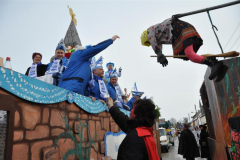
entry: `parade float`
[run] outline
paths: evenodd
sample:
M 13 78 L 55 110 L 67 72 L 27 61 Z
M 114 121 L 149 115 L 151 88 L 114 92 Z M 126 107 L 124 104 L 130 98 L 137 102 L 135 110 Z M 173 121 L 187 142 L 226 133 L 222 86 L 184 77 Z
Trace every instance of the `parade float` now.
M 228 122 L 230 117 L 239 117 L 240 115 L 240 58 L 238 57 L 236 58 L 231 58 L 222 61 L 229 66 L 229 70 L 222 81 L 218 82 L 211 81 L 207 78 L 210 73 L 210 68 L 207 69 L 205 76 L 203 85 L 201 87 L 200 91 L 202 99 L 209 131 L 210 138 L 208 139 L 210 152 L 212 159 L 219 159 L 226 160 L 231 158 L 235 160 L 240 158 L 240 149 L 238 144 L 239 142 L 239 133 L 233 131 Z
M 9 160 L 48 160 L 52 159 L 57 160 L 101 160 L 104 156 L 109 155 L 116 159 L 118 148 L 125 135 L 114 121 L 111 116 L 107 111 L 107 106 L 98 101 L 92 102 L 91 98 L 83 96 L 73 92 L 44 82 L 24 75 L 15 71 L 0 66 L 0 109 L 1 113 L 5 113 L 0 122 L 0 159 Z M 70 8 L 72 20 L 64 39 L 65 46 L 68 46 L 68 52 L 66 55 L 70 57 L 76 45 L 81 46 L 81 42 L 77 32 L 75 15 Z M 158 132 L 154 124 L 154 133 L 158 151 L 161 156 Z M 131 112 L 121 109 L 122 112 L 129 116 Z
M 239 4 L 240 1 L 234 1 L 229 3 L 190 12 L 186 13 L 173 15 L 171 20 L 173 21 L 179 18 L 200 13 L 207 12 L 214 34 L 216 37 L 219 46 L 222 53 L 220 54 L 206 54 L 200 56 L 216 59 L 216 57 L 221 57 L 225 60 L 218 61 L 226 68 L 218 73 L 219 78 L 214 79 L 210 77 L 214 69 L 214 65 L 209 65 L 209 66 L 204 77 L 204 82 L 201 87 L 200 91 L 205 112 L 208 129 L 209 133 L 208 144 L 209 151 L 211 159 L 216 160 L 240 160 L 240 62 L 239 53 L 235 51 L 225 53 L 223 50 L 218 37 L 216 33 L 217 29 L 212 20 L 210 15 L 210 11 L 233 5 Z M 161 25 L 158 24 L 149 28 L 146 33 L 148 37 L 144 36 L 144 32 L 142 35 L 142 44 L 146 46 L 150 46 L 151 39 L 155 40 L 150 33 L 151 29 L 158 34 L 163 33 L 165 36 L 168 29 L 166 26 L 166 32 L 159 30 L 165 22 L 169 23 L 169 19 L 161 23 Z M 166 58 L 172 57 L 175 58 L 187 58 L 184 60 L 190 59 L 190 56 L 184 55 L 164 55 L 157 49 L 155 53 L 159 52 L 161 54 L 154 55 L 150 57 L 157 57 L 158 60 L 165 68 L 168 64 Z M 164 42 L 161 44 L 172 44 L 169 42 L 161 40 L 163 39 L 158 39 L 157 43 Z M 162 49 L 162 46 L 157 46 L 151 46 L 156 47 Z M 184 41 L 184 37 L 180 37 Z M 188 34 L 186 31 L 185 36 Z M 166 39 L 169 38 L 167 35 Z M 175 47 L 173 44 L 173 49 Z

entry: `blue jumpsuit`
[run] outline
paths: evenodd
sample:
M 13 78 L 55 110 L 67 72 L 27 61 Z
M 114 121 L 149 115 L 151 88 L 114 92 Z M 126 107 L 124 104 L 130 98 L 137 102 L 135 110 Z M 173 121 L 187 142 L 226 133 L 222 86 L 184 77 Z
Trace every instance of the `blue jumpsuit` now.
M 58 85 L 60 87 L 73 91 L 82 95 L 88 96 L 88 92 L 87 89 L 89 80 L 90 82 L 91 76 L 91 72 L 90 63 L 89 59 L 96 55 L 105 49 L 114 42 L 111 38 L 107 40 L 102 42 L 96 45 L 84 50 L 79 50 L 73 53 L 72 54 L 66 69 Z
M 130 108 L 131 111 L 133 108 L 133 106 L 135 102 L 135 98 L 133 97 L 125 104 L 128 105 Z
M 93 75 L 94 83 L 94 87 L 92 89 L 88 89 L 90 90 L 90 96 L 94 97 L 97 101 L 98 100 L 100 99 L 106 102 L 107 99 L 103 98 L 100 96 L 101 92 L 100 92 L 98 80 L 99 78 L 95 75 Z
M 117 93 L 115 88 L 109 81 L 108 84 L 106 86 L 108 90 L 108 92 L 110 96 L 113 100 L 117 100 Z M 118 106 L 122 108 L 123 106 L 124 105 L 125 105 L 123 101 L 121 99 L 120 101 L 122 106 Z

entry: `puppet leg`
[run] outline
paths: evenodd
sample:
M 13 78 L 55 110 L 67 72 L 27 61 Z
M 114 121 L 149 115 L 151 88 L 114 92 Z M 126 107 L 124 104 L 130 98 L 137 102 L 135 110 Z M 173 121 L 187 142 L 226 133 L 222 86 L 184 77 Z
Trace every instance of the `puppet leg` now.
M 185 54 L 191 61 L 195 63 L 202 64 L 203 59 L 205 59 L 205 57 L 201 56 L 196 54 L 193 49 L 193 45 L 188 46 L 185 50 L 184 49 Z
M 192 62 L 196 63 L 203 64 L 207 65 L 212 68 L 211 71 L 211 75 L 210 73 L 209 79 L 211 80 L 218 76 L 217 80 L 215 81 L 218 81 L 223 78 L 225 74 L 219 74 L 222 72 L 226 73 L 225 70 L 227 70 L 225 66 L 224 67 L 223 62 L 221 62 L 217 61 L 215 57 L 207 57 L 207 58 L 196 54 L 193 49 L 193 45 L 191 45 L 187 47 L 184 51 L 186 55 Z

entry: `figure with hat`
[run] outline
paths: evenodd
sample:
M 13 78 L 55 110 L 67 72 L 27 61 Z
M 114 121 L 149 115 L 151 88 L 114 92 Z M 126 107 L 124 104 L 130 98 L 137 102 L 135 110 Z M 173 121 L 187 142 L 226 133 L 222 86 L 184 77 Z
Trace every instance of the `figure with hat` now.
M 88 96 L 88 84 L 91 79 L 91 58 L 93 57 L 111 45 L 119 36 L 116 35 L 112 37 L 112 38 L 102 42 L 94 46 L 90 46 L 86 47 L 79 46 L 75 47 L 76 51 L 72 53 L 69 62 L 65 71 L 59 82 L 58 86 L 69 90 L 73 91 L 82 95 Z
M 98 100 L 102 102 L 104 104 L 109 96 L 109 95 L 108 91 L 103 79 L 104 75 L 104 71 L 102 65 L 102 56 L 93 64 L 92 69 L 93 74 L 92 79 L 89 83 L 90 99 L 91 97 L 93 101 Z
M 132 98 L 126 103 L 127 107 L 128 105 L 131 111 L 132 110 L 135 102 L 139 100 L 140 100 L 140 98 L 144 93 L 145 92 L 132 91 Z
M 187 122 L 185 125 L 184 123 L 183 131 L 181 133 L 180 140 L 179 138 L 178 154 L 183 155 L 183 158 L 186 158 L 188 160 L 193 160 L 198 157 L 200 157 L 199 149 L 197 145 L 197 143 L 193 134 L 189 128 L 190 128 L 190 126 Z
M 52 75 L 52 76 L 54 79 L 54 85 L 57 85 L 60 77 L 64 71 L 68 63 L 68 59 L 66 58 L 65 57 L 65 46 L 63 40 L 64 39 L 61 39 L 56 48 L 55 52 L 55 56 L 52 60 L 48 65 L 47 71 L 46 71 L 45 75 Z
M 42 54 L 36 52 L 32 54 L 32 58 L 33 62 L 31 67 L 28 68 L 25 74 L 26 75 L 30 77 L 34 78 L 42 76 L 44 76 L 45 73 L 48 65 L 42 64 L 41 62 L 42 58 Z
M 224 76 L 228 69 L 228 67 L 214 57 L 206 57 L 196 54 L 199 49 L 203 43 L 203 41 L 196 29 L 190 24 L 186 22 L 182 21 L 178 19 L 169 18 L 161 23 L 151 26 L 141 34 L 141 42 L 143 46 L 152 46 L 152 48 L 157 55 L 157 61 L 164 67 L 168 65 L 168 61 L 162 52 L 162 44 L 172 44 L 173 52 L 174 56 L 182 55 L 186 55 L 186 58 L 181 59 L 193 61 L 193 63 L 204 64 L 212 68 L 211 73 L 208 79 L 212 80 L 216 77 L 215 81 L 217 82 L 224 78 Z
M 105 72 L 105 77 L 109 83 L 110 77 L 110 76 L 112 73 L 114 69 L 113 69 L 114 67 L 114 63 L 110 62 L 106 64 L 106 66 L 108 70 L 108 71 Z M 122 68 L 120 66 L 118 73 L 116 70 L 116 73 L 117 77 L 121 77 Z
M 207 131 L 207 126 L 205 125 L 201 125 L 199 126 L 201 130 L 200 136 L 199 143 L 201 146 L 201 158 L 207 158 L 208 160 L 212 159 L 210 157 L 208 143 L 208 139 L 209 135 Z
M 110 96 L 113 100 L 116 107 L 117 105 L 119 108 L 123 108 L 127 110 L 131 110 L 130 109 L 123 101 L 122 96 L 119 85 L 117 85 L 118 80 L 118 76 L 115 68 L 111 74 L 110 73 L 110 77 L 109 81 L 110 80 L 107 85 L 106 85 Z

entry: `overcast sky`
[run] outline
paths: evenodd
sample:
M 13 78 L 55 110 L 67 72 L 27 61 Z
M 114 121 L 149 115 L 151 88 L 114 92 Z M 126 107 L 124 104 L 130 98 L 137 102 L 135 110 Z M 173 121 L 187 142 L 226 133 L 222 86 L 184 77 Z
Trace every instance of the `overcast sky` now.
M 104 57 L 104 66 L 109 61 L 114 62 L 117 68 L 122 67 L 122 76 L 119 80 L 119 83 L 122 88 L 126 88 L 130 91 L 135 81 L 139 91 L 144 91 L 147 97 L 153 96 L 156 104 L 161 107 L 161 113 L 162 117 L 167 119 L 174 118 L 179 119 L 183 117 L 188 117 L 188 113 L 195 111 L 194 104 L 198 104 L 200 99 L 200 95 L 199 91 L 207 68 L 205 65 L 195 64 L 189 61 L 185 61 L 178 59 L 168 58 L 169 65 L 163 68 L 157 61 L 156 58 L 150 58 L 154 53 L 151 47 L 145 47 L 141 45 L 140 37 L 142 32 L 152 25 L 159 23 L 175 14 L 188 12 L 230 2 L 229 0 L 156 0 L 157 1 L 149 0 L 121 0 L 97 1 L 89 0 L 85 1 L 77 0 L 73 1 L 69 0 L 65 1 L 53 0 L 33 0 L 29 1 L 21 0 L 0 0 L 0 43 L 1 47 L 0 56 L 4 58 L 11 57 L 11 63 L 14 70 L 24 74 L 31 64 L 33 52 L 40 52 L 43 56 L 42 62 L 46 64 L 54 54 L 56 46 L 60 39 L 64 37 L 71 21 L 67 4 L 71 7 L 76 15 L 78 32 L 83 45 L 96 44 L 115 35 L 119 35 L 120 39 L 116 40 L 111 46 L 99 54 Z M 210 12 L 214 25 L 219 29 L 217 33 L 223 47 L 225 47 L 233 32 L 240 22 L 240 4 L 228 7 Z M 208 53 L 217 54 L 221 53 L 215 37 L 211 28 L 207 13 L 202 13 L 181 18 L 181 19 L 190 23 L 197 29 L 203 40 L 203 46 L 199 49 L 198 54 L 204 54 Z M 240 26 L 224 51 L 229 51 L 230 48 L 240 51 L 240 39 L 233 45 L 240 34 Z M 172 55 L 172 45 L 163 45 L 163 53 L 166 55 Z

